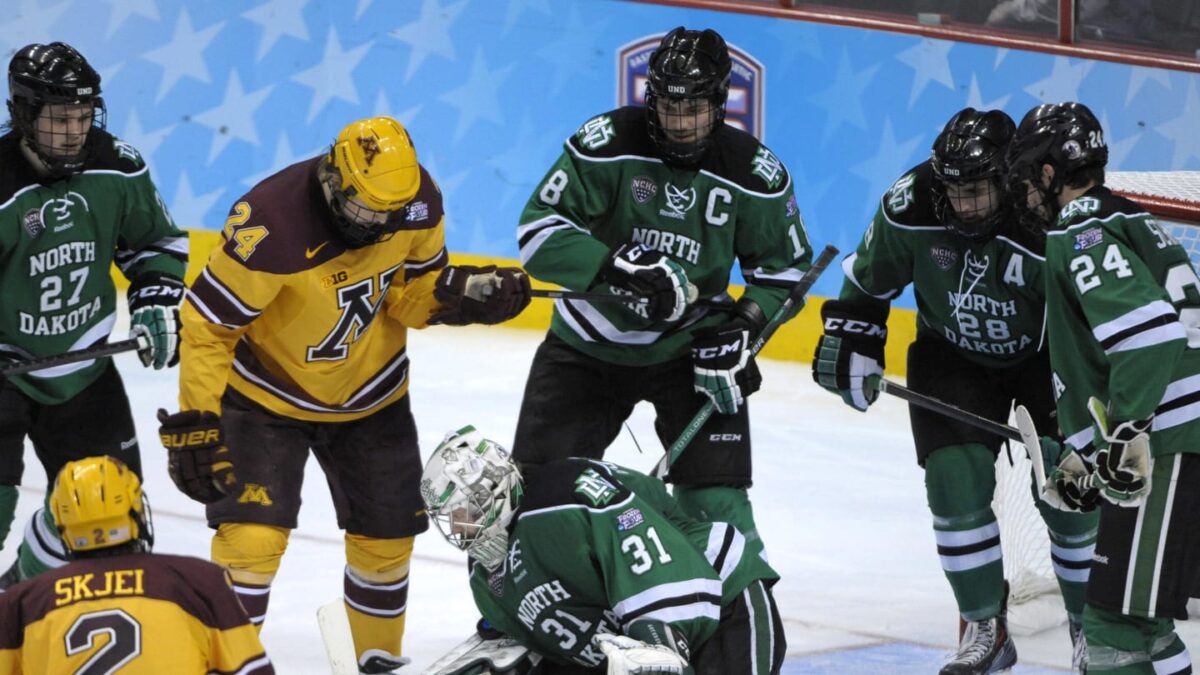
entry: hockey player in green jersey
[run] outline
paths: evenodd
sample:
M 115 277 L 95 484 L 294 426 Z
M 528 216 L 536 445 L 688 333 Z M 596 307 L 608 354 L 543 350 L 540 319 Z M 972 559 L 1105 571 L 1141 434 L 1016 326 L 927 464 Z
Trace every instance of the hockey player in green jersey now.
M 127 297 L 131 318 L 131 335 L 145 335 L 151 346 L 140 353 L 144 364 L 159 369 L 174 365 L 178 358 L 178 305 L 183 296 L 188 239 L 173 223 L 138 151 L 107 133 L 99 76 L 78 51 L 62 42 L 28 45 L 16 51 L 8 68 L 10 122 L 0 140 L 0 299 L 0 360 L 44 357 L 105 343 L 117 320 L 116 290 L 109 271 L 114 263 L 130 283 Z M 140 456 L 127 394 L 111 358 L 102 358 L 36 371 L 0 381 L 0 546 L 9 532 L 23 470 L 24 440 L 28 437 L 51 483 L 63 465 L 86 454 L 108 454 L 121 460 L 140 476 Z M 0 588 L 67 561 L 48 512 L 41 510 L 29 522 L 17 561 L 0 580 Z
M 523 266 L 533 277 L 568 288 L 641 296 L 648 304 L 558 300 L 549 333 L 535 355 L 528 377 L 513 446 L 514 456 L 526 472 L 570 454 L 600 459 L 637 403 L 646 400 L 655 406 L 657 435 L 666 447 L 672 444 L 709 396 L 717 409 L 669 472 L 676 498 L 695 517 L 719 513 L 755 540 L 757 536 L 746 488 L 751 484 L 750 427 L 746 399 L 762 382 L 748 347 L 810 264 L 812 256 L 789 174 L 780 160 L 754 137 L 724 122 L 731 63 L 726 43 L 715 31 L 678 28 L 667 34 L 649 60 L 645 106 L 628 106 L 592 117 L 567 141 L 563 152 L 532 195 L 521 216 L 518 235 Z M 701 298 L 727 299 L 726 290 L 735 258 L 748 287 L 732 311 L 717 311 L 688 303 L 688 286 L 695 286 Z
M 1026 406 L 1042 428 L 1052 429 L 1053 402 L 1047 353 L 1040 348 L 1044 316 L 1043 255 L 1038 240 L 1020 227 L 1002 199 L 1004 153 L 1016 126 L 1005 112 L 965 109 L 952 116 L 933 144 L 931 158 L 905 173 L 886 193 L 859 246 L 843 263 L 846 278 L 838 299 L 826 302 L 822 309 L 824 328 L 813 362 L 813 379 L 857 409 L 865 412 L 877 395 L 866 379 L 883 374 L 887 316 L 891 301 L 912 283 L 917 304 L 917 338 L 907 352 L 908 387 L 998 422 L 1006 422 L 1014 401 Z M 924 468 L 926 489 L 939 556 L 960 612 L 959 651 L 941 671 L 944 675 L 993 672 L 1015 664 L 1017 653 L 1006 626 L 1006 595 L 998 521 L 991 507 L 995 485 L 995 464 L 1003 439 L 924 409 L 910 405 L 910 416 L 918 463 Z M 1082 670 L 1086 656 L 1080 634 L 1085 590 L 1096 527 L 1094 515 L 1064 513 L 1039 502 L 1038 507 L 1049 531 L 1053 565 L 1069 616 L 1075 669 Z
M 474 563 L 470 581 L 476 605 L 491 626 L 544 658 L 534 671 L 539 675 L 577 675 L 607 673 L 675 673 L 761 675 L 779 672 L 786 649 L 781 620 L 770 589 L 779 576 L 764 562 L 762 542 L 750 540 L 726 522 L 699 522 L 687 516 L 658 479 L 597 460 L 574 458 L 548 463 L 526 482 L 506 451 L 469 426 L 448 435 L 430 457 L 422 477 L 421 491 L 431 518 L 450 543 L 468 552 Z
M 1055 467 L 1046 488 L 1049 501 L 1080 509 L 1099 509 L 1100 521 L 1083 616 L 1090 673 L 1166 675 L 1193 672 L 1187 649 L 1174 630 L 1174 619 L 1187 619 L 1186 602 L 1200 568 L 1200 328 L 1200 282 L 1186 252 L 1143 206 L 1113 194 L 1104 184 L 1108 153 L 1100 123 L 1087 107 L 1079 103 L 1039 105 L 1023 118 L 1009 152 L 1008 183 L 1022 211 L 1022 220 L 1046 238 L 1046 282 L 1047 329 L 1059 426 L 1066 441 L 1057 453 L 1057 444 L 1042 441 Z

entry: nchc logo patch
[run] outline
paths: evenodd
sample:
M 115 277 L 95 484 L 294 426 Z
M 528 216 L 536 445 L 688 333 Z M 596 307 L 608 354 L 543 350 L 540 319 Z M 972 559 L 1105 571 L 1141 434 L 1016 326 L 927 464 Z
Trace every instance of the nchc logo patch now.
M 726 123 L 750 133 L 761 141 L 765 142 L 764 131 L 765 68 L 757 59 L 729 42 L 728 46 L 731 59 L 731 80 L 726 108 Z M 664 32 L 639 38 L 620 47 L 617 52 L 617 106 L 643 105 L 649 59 L 665 34 Z

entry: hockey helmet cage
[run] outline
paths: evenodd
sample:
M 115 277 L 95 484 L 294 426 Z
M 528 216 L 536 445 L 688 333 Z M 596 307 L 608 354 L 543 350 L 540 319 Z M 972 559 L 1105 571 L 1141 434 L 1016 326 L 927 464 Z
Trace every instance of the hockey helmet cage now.
M 130 544 L 138 551 L 148 551 L 154 543 L 149 508 L 138 478 L 123 462 L 110 456 L 95 456 L 67 463 L 59 473 L 50 496 L 49 504 L 56 527 L 70 555 L 86 554 Z
M 713 135 L 723 123 L 730 82 L 731 60 L 725 40 L 714 30 L 688 30 L 681 26 L 666 34 L 649 59 L 645 96 L 649 133 L 662 159 L 671 165 L 692 166 L 701 160 L 714 141 Z M 685 118 L 697 114 L 692 109 L 707 100 L 708 108 L 700 107 L 700 117 L 690 121 Z M 687 132 L 681 139 L 677 130 L 681 126 L 687 126 Z
M 40 141 L 37 131 L 37 120 L 45 105 L 92 104 L 91 128 L 104 129 L 106 122 L 106 109 L 101 95 L 101 79 L 98 73 L 77 50 L 63 42 L 54 42 L 49 44 L 30 44 L 18 50 L 11 59 L 8 72 L 9 92 L 8 106 L 13 126 L 26 140 L 29 146 L 54 174 L 67 174 L 79 171 L 86 157 L 87 144 L 69 152 L 64 152 Z
M 999 110 L 979 111 L 969 107 L 954 114 L 933 143 L 930 163 L 934 179 L 932 183 L 932 199 L 936 215 L 946 228 L 972 240 L 985 240 L 993 236 L 1010 212 L 1004 205 L 1004 162 L 1006 149 L 1014 134 L 1015 124 L 1007 114 Z
M 329 181 L 330 199 L 339 233 L 349 246 L 358 247 L 377 242 L 397 230 L 405 215 L 405 206 L 414 198 L 420 187 L 420 170 L 414 146 L 408 133 L 400 122 L 390 117 L 381 116 L 355 121 L 343 128 L 329 149 L 326 176 Z

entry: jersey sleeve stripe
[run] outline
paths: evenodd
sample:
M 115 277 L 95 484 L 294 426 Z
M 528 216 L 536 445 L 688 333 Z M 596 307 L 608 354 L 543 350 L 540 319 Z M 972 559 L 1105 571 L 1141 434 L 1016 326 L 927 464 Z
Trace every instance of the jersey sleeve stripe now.
M 70 350 L 77 350 L 87 348 L 98 344 L 107 339 L 116 323 L 116 313 L 115 311 L 100 320 L 82 335 L 71 345 Z M 24 377 L 47 379 L 61 377 L 88 368 L 96 362 L 93 358 L 83 361 L 42 369 L 24 374 Z
M 234 294 L 232 290 L 206 268 L 195 281 L 186 296 L 196 309 L 211 322 L 234 328 L 242 327 L 250 323 L 260 315 L 261 311 L 250 307 Z
M 670 622 L 677 619 L 664 619 L 660 616 L 651 614 L 676 608 L 692 608 L 683 611 L 695 611 L 698 616 L 704 616 L 711 612 L 714 619 L 719 617 L 719 606 L 722 589 L 720 580 L 715 579 L 696 578 L 682 581 L 670 582 L 654 586 L 628 597 L 616 603 L 613 609 L 625 625 L 637 618 L 654 618 Z M 710 603 L 712 607 L 702 607 Z
M 847 279 L 863 293 L 872 297 L 883 300 L 890 300 L 899 295 L 901 289 L 896 289 L 879 294 L 874 293 L 865 288 L 855 275 L 854 270 L 854 263 L 858 256 L 857 251 L 847 256 L 842 262 L 842 268 Z
M 518 226 L 518 240 L 522 264 L 527 265 L 529 260 L 533 257 L 542 245 L 553 233 L 574 228 L 582 233 L 586 234 L 586 230 L 571 222 L 566 220 L 559 216 L 553 216 Z
M 737 568 L 741 561 L 745 545 L 745 538 L 737 529 L 726 523 L 714 522 L 710 530 L 708 542 L 705 552 L 705 556 L 723 581 L 727 580 Z
M 794 268 L 788 268 L 778 271 L 768 271 L 764 268 L 760 267 L 745 273 L 745 279 L 748 284 L 760 286 L 789 287 L 800 281 L 803 276 L 804 271 Z
M 188 238 L 184 236 L 172 236 L 163 238 L 145 247 L 136 251 L 120 249 L 114 254 L 114 261 L 122 272 L 147 258 L 159 255 L 168 255 L 186 264 L 188 252 Z
M 1093 328 L 1093 334 L 1107 354 L 1147 347 L 1179 339 L 1186 339 L 1186 333 L 1173 307 L 1165 301 L 1157 300 L 1137 308 L 1127 313 Z
M 237 669 L 232 671 L 216 670 L 209 671 L 215 675 L 266 675 L 270 673 L 275 673 L 273 667 L 268 657 L 264 654 L 255 657 L 250 660 Z
M 431 258 L 424 260 L 406 260 L 404 264 L 405 274 L 405 281 L 408 282 L 430 272 L 440 270 L 448 265 L 449 256 L 445 246 L 436 255 Z
M 644 605 L 635 610 L 623 613 L 619 608 L 614 608 L 622 623 L 623 631 L 636 620 L 654 620 L 669 623 L 708 618 L 714 621 L 719 621 L 720 613 L 720 594 L 692 594 L 687 596 L 663 599 L 655 603 Z
M 1162 400 L 1156 410 L 1152 425 L 1152 431 L 1158 431 L 1187 423 L 1200 418 L 1200 375 L 1195 375 L 1172 382 L 1168 385 Z

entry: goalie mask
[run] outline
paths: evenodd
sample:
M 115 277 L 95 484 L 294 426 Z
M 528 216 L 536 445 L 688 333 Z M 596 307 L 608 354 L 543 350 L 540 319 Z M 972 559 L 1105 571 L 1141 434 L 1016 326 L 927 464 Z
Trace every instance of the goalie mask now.
M 1004 198 L 1004 160 L 1006 147 L 1014 135 L 1015 126 L 1011 118 L 1000 110 L 982 111 L 966 108 L 955 115 L 946 125 L 933 144 L 930 163 L 933 172 L 932 203 L 939 221 L 948 229 L 971 240 L 983 241 L 991 238 L 1009 214 Z
M 1030 110 L 1021 121 L 1006 156 L 1006 187 L 1012 202 L 1016 204 L 1019 222 L 1039 235 L 1055 223 L 1059 209 L 1057 201 L 1065 187 L 1081 187 L 1088 179 L 1081 174 L 1089 170 L 1100 170 L 1099 182 L 1103 182 L 1103 168 L 1107 165 L 1108 151 L 1099 121 L 1087 107 L 1079 102 L 1041 105 Z M 1053 176 L 1047 176 L 1043 166 L 1050 166 L 1053 170 Z
M 102 551 L 122 546 L 118 552 L 125 553 L 130 548 L 138 552 L 148 552 L 154 542 L 149 507 L 138 478 L 124 463 L 110 456 L 97 456 L 67 463 L 59 473 L 50 496 L 49 505 L 57 528 L 70 556 L 98 555 Z
M 523 485 L 519 471 L 503 447 L 483 437 L 471 425 L 449 434 L 434 451 L 423 472 L 420 489 L 430 517 L 446 540 L 491 570 L 498 567 L 506 555 L 508 544 L 508 526 L 523 494 Z
M 662 159 L 668 164 L 685 167 L 698 164 L 713 143 L 715 133 L 723 123 L 730 81 L 731 61 L 726 43 L 718 33 L 710 29 L 702 31 L 687 30 L 681 26 L 666 35 L 650 58 L 645 95 L 649 133 Z
M 28 147 L 52 176 L 64 176 L 81 171 L 87 155 L 87 143 L 91 130 L 105 128 L 106 110 L 101 96 L 100 77 L 79 52 L 61 41 L 47 44 L 30 44 L 16 51 L 9 65 L 9 93 L 8 107 L 13 128 L 19 132 Z
M 319 171 L 319 178 L 332 211 L 335 231 L 348 247 L 357 248 L 385 240 L 401 227 L 406 215 L 405 207 L 415 196 L 420 186 L 420 169 L 411 139 L 401 123 L 391 117 L 374 117 L 350 123 L 339 133 Z

